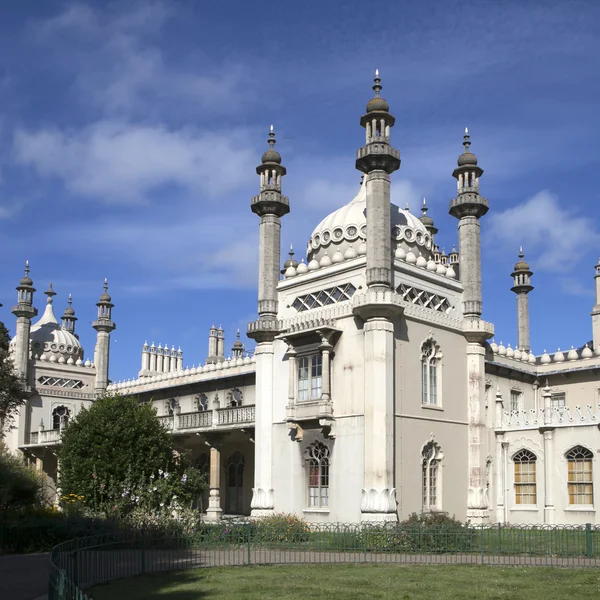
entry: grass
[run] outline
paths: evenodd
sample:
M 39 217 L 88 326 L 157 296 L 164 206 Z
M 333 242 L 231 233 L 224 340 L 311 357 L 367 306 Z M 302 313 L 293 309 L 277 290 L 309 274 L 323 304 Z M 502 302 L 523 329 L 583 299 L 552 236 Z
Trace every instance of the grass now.
M 240 600 L 338 599 L 351 600 L 377 599 L 412 600 L 528 600 L 573 600 L 597 599 L 600 595 L 600 571 L 596 570 L 519 567 L 506 568 L 474 566 L 318 565 L 298 565 L 294 566 L 267 566 L 210 568 L 146 575 L 112 582 L 92 588 L 91 595 L 94 600 Z

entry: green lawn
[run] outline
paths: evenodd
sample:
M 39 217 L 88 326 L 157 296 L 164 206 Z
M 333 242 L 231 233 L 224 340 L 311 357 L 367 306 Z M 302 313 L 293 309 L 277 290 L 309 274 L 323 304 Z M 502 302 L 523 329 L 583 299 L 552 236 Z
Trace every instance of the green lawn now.
M 264 566 L 197 569 L 170 573 L 146 575 L 93 587 L 90 594 L 96 600 L 241 600 L 339 599 L 348 600 L 384 599 L 405 600 L 565 600 L 597 600 L 600 596 L 600 570 L 518 567 L 448 566 L 344 565 L 299 565 L 295 566 Z

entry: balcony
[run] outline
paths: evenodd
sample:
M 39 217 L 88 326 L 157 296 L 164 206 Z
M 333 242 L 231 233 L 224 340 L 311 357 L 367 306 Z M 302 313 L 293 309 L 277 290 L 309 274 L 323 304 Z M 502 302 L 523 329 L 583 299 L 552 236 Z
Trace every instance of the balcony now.
M 255 405 L 231 407 L 188 413 L 181 413 L 177 415 L 162 416 L 158 417 L 159 420 L 164 427 L 175 434 L 180 433 L 187 433 L 191 431 L 204 431 L 238 429 L 245 426 L 254 425 L 255 419 Z
M 29 438 L 29 442 L 25 445 L 50 445 L 55 444 L 60 442 L 60 438 L 62 430 L 58 429 L 50 429 L 48 430 L 43 430 L 36 432 L 31 432 Z

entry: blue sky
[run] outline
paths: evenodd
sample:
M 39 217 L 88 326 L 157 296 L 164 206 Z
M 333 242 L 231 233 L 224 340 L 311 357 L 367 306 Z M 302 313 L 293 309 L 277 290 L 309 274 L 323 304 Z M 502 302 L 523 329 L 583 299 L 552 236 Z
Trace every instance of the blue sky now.
M 14 318 L 10 313 L 26 258 L 38 291 L 35 305 L 43 309 L 48 281 L 54 283 L 56 312 L 61 314 L 70 291 L 87 357 L 93 355 L 95 304 L 106 276 L 115 305 L 110 378 L 120 380 L 137 374 L 143 341 L 181 345 L 187 366 L 205 361 L 210 323 L 224 325 L 227 349 L 255 315 L 258 219 L 249 209 L 259 184 L 254 169 L 266 147 L 267 127 L 273 122 L 288 175 L 283 184 L 293 209 L 283 220 L 282 247 L 295 244 L 298 259 L 314 226 L 329 212 L 353 199 L 361 177 L 354 167 L 355 150 L 364 142 L 359 119 L 370 96 L 374 68 L 381 70 L 383 94 L 397 119 L 392 141 L 402 154 L 402 167 L 393 177 L 393 202 L 416 209 L 425 195 L 439 231 L 438 241 L 448 252 L 457 239 L 456 222 L 447 212 L 456 185 L 451 176 L 467 125 L 484 174 L 480 185 L 491 206 L 482 223 L 484 317 L 496 324 L 497 342 L 516 343 L 516 311 L 510 276 L 521 242 L 534 273 L 530 302 L 533 351 L 579 346 L 591 338 L 590 311 L 594 303 L 594 265 L 600 253 L 598 210 L 600 59 L 600 5 L 594 2 L 424 1 L 418 3 L 346 1 L 277 3 L 169 1 L 72 3 L 23 0 L 0 6 L 0 231 L 3 255 L 0 264 L 0 317 L 14 332 Z

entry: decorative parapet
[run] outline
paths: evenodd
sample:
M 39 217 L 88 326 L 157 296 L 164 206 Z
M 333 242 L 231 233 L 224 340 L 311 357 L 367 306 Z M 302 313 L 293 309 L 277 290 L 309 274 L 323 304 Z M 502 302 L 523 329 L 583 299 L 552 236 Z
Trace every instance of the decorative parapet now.
M 183 413 L 176 415 L 158 416 L 159 422 L 168 430 L 174 433 L 187 433 L 191 431 L 209 431 L 235 429 L 245 426 L 253 426 L 255 422 L 255 405 L 247 405 L 249 406 L 229 407 L 204 411 L 199 411 L 191 413 Z
M 575 408 L 563 407 L 553 407 L 549 409 L 545 409 L 516 411 L 504 411 L 502 414 L 502 425 L 496 429 L 505 431 L 513 429 L 533 429 L 541 427 L 582 426 L 596 425 L 600 424 L 600 403 L 597 406 L 587 405 L 583 407 L 576 406 Z M 546 410 L 550 411 L 547 416 Z
M 490 346 L 496 362 L 509 364 L 513 368 L 521 370 L 533 371 L 537 374 L 548 375 L 561 372 L 578 370 L 600 365 L 600 351 L 593 352 L 587 344 L 579 350 L 572 347 L 569 351 L 564 353 L 559 350 L 550 354 L 546 352 L 537 356 L 531 352 L 523 351 L 518 348 L 513 349 L 510 344 L 506 348 L 501 341 L 500 346 L 493 341 Z
M 131 380 L 110 384 L 107 389 L 107 393 L 132 394 L 138 394 L 151 391 L 221 378 L 247 374 L 255 372 L 255 357 L 248 357 L 227 360 L 213 364 L 189 368 L 181 371 L 166 373 L 159 373 L 150 377 L 142 377 L 135 380 Z

